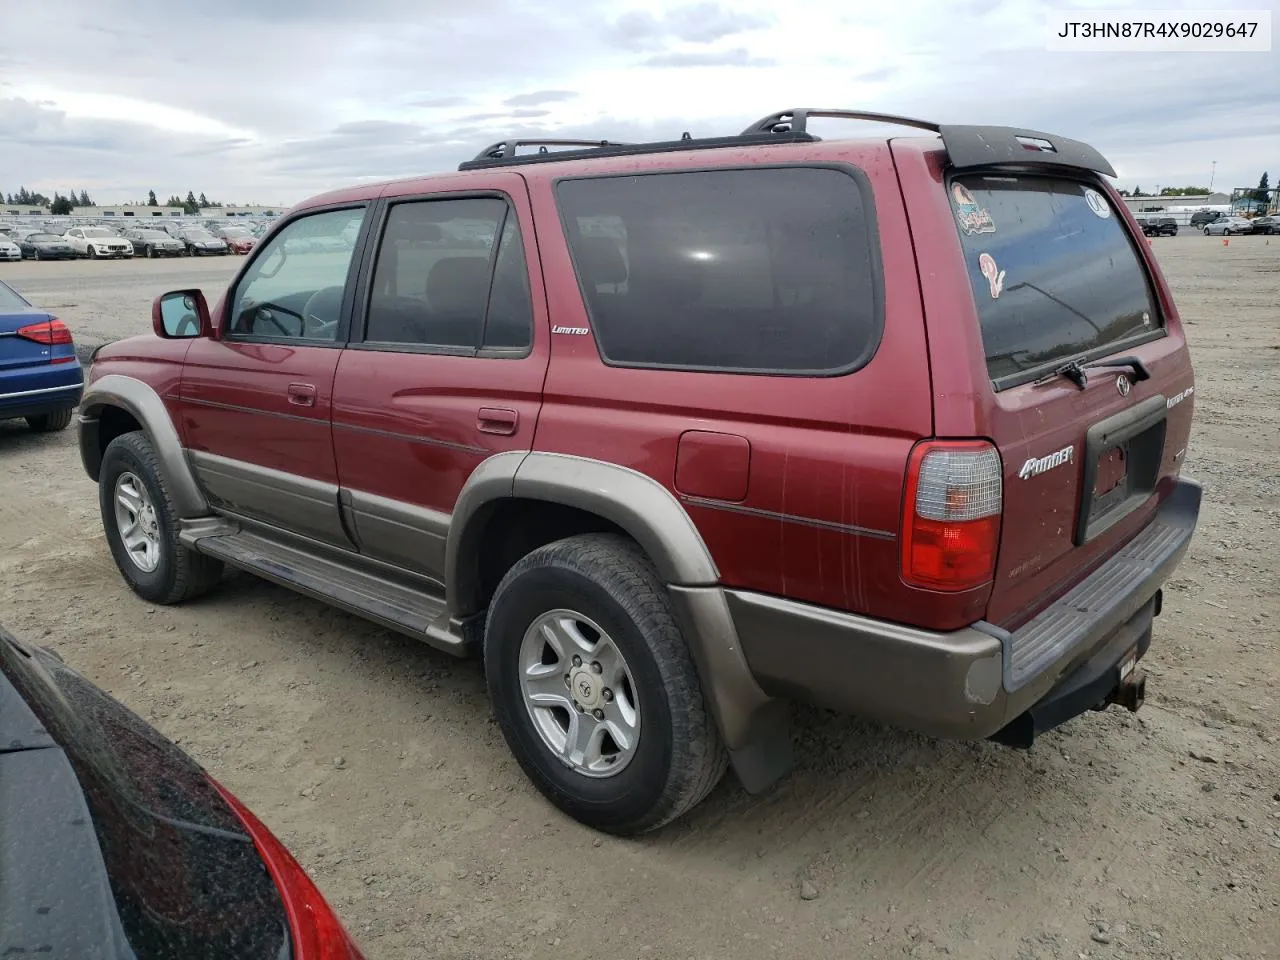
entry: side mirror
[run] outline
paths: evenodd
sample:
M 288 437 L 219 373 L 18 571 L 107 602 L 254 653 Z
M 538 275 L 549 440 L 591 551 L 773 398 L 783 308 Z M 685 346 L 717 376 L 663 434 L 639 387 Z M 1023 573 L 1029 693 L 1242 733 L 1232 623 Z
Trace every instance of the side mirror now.
M 168 339 L 184 339 L 210 335 L 212 331 L 211 317 L 207 303 L 201 291 L 196 289 L 167 292 L 153 301 L 153 330 L 157 336 Z

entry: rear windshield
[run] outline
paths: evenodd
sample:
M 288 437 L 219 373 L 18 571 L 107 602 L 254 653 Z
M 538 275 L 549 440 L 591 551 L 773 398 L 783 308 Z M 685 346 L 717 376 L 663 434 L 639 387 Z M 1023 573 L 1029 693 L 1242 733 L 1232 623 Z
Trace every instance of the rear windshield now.
M 0 283 L 0 311 L 23 311 L 31 307 L 24 299 L 4 283 Z
M 1101 193 L 1080 182 L 1039 177 L 967 176 L 953 179 L 949 192 L 977 305 L 989 375 L 996 383 L 1025 380 L 1038 371 L 1070 358 L 1107 353 L 1127 341 L 1159 331 L 1161 322 L 1149 279 L 1123 221 Z

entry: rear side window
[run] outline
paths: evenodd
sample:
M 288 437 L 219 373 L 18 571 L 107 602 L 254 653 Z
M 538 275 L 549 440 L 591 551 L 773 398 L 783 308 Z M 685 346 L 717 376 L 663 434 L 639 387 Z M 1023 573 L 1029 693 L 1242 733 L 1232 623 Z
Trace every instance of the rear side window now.
M 606 362 L 617 365 L 799 375 L 826 375 L 847 372 L 866 363 L 879 343 L 882 320 L 880 269 L 869 196 L 860 179 L 835 169 L 797 167 L 652 174 L 561 181 L 556 190 L 569 242 L 599 348 Z
M 1161 318 L 1146 271 L 1123 221 L 1102 193 L 1078 181 L 1038 177 L 966 176 L 951 181 L 949 192 L 976 301 L 989 376 L 1000 387 L 1034 378 L 1038 372 L 1078 355 L 1105 355 L 1131 341 L 1160 332 Z

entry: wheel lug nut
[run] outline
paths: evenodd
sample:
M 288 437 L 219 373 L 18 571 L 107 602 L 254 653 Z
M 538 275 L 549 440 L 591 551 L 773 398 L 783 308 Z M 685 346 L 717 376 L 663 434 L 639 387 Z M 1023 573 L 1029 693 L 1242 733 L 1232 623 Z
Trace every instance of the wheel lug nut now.
M 603 699 L 607 702 L 612 702 L 613 698 L 613 693 L 610 689 L 606 688 L 602 692 Z
M 571 687 L 571 677 L 568 673 L 564 675 L 564 680 L 566 687 Z
M 574 667 L 579 667 L 582 665 L 582 661 L 580 657 L 576 655 L 572 657 L 572 663 Z
M 597 709 L 593 711 L 593 717 L 597 720 L 604 720 L 604 713 L 601 709 Z
M 593 662 L 590 667 L 591 671 L 596 674 L 602 674 L 602 666 L 597 662 Z
M 580 704 L 575 702 L 574 707 L 580 714 L 585 713 L 585 708 Z

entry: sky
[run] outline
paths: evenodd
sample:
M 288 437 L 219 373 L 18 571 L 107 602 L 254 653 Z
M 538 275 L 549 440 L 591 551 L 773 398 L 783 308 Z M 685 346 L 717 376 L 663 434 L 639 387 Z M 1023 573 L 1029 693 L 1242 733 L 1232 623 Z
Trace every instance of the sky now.
M 197 192 L 224 202 L 286 205 L 343 185 L 454 169 L 490 143 L 513 136 L 656 139 L 736 133 L 765 114 L 795 106 L 860 108 L 944 122 L 1010 124 L 1091 142 L 1116 166 L 1118 187 L 1174 185 L 1254 186 L 1264 170 L 1280 181 L 1280 45 L 1267 53 L 1050 53 L 1046 43 L 1046 4 L 1030 0 L 900 0 L 862 4 L 839 0 L 730 0 L 450 0 L 131 0 L 126 4 L 64 0 L 0 0 L 0 192 L 88 190 L 98 204 Z M 1164 10 L 1215 6 L 1208 2 L 1065 2 L 1051 8 Z M 814 132 L 831 136 L 888 132 L 830 120 Z M 1232 9 L 1270 10 L 1278 28 L 1277 0 L 1231 0 Z

